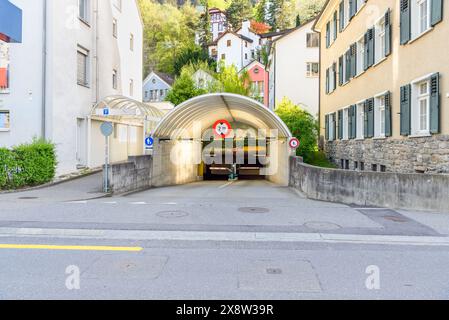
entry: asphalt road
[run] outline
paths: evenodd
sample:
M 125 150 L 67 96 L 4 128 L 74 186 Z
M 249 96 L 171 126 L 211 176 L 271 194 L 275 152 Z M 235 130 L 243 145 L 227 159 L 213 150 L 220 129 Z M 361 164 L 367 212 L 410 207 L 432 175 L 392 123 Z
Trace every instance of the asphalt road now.
M 74 198 L 60 190 L 61 198 L 50 198 L 46 189 L 25 200 L 13 195 L 0 196 L 0 299 L 306 299 L 449 299 L 449 246 L 448 235 L 449 215 L 441 213 L 408 212 L 381 208 L 355 208 L 340 204 L 306 200 L 291 189 L 277 186 L 265 181 L 241 181 L 233 184 L 217 181 L 151 190 L 123 197 L 84 200 Z

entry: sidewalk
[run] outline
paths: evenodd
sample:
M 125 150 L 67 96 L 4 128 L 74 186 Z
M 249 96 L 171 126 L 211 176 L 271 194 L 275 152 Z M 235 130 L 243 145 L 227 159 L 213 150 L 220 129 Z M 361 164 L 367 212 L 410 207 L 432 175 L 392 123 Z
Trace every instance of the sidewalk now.
M 102 172 L 97 173 L 74 179 L 65 182 L 61 182 L 47 187 L 37 188 L 31 190 L 6 193 L 0 194 L 0 201 L 16 202 L 26 200 L 32 200 L 47 201 L 60 202 L 82 200 L 88 200 L 98 198 L 105 195 L 102 191 Z

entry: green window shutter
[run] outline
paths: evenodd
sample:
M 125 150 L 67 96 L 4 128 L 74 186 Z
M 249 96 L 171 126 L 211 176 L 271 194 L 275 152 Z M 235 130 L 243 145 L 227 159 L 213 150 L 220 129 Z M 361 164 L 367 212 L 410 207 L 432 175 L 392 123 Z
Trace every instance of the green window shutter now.
M 433 26 L 442 21 L 443 17 L 443 1 L 441 0 L 431 0 L 431 25 Z
M 326 47 L 328 48 L 330 45 L 330 23 L 329 21 L 326 25 Z
M 338 112 L 338 138 L 340 141 L 343 137 L 343 112 L 344 111 L 340 110 Z
M 336 139 L 337 129 L 337 123 L 336 121 L 337 113 L 333 113 L 333 118 L 332 116 L 333 122 L 333 130 L 332 135 L 334 141 Z
M 401 95 L 400 99 L 401 103 L 400 110 L 400 131 L 401 135 L 406 136 L 410 135 L 411 131 L 411 85 L 407 85 L 402 87 L 401 88 L 400 95 Z
M 392 136 L 392 109 L 391 98 L 391 94 L 389 91 L 385 96 L 385 136 L 389 137 Z
M 368 138 L 372 138 L 374 135 L 374 98 L 372 98 L 367 100 L 368 106 Z
M 352 105 L 348 110 L 348 119 L 347 134 L 349 139 L 353 139 L 352 134 L 353 119 L 352 114 Z
M 368 108 L 369 106 L 368 101 L 367 99 L 364 103 L 364 138 L 368 138 L 369 136 L 368 115 L 369 113 Z
M 366 71 L 369 67 L 369 60 L 368 55 L 369 57 L 369 52 L 368 48 L 369 46 L 368 35 L 368 31 L 364 36 L 364 70 Z
M 349 20 L 351 20 L 354 16 L 356 12 L 356 0 L 349 0 Z
M 333 85 L 332 90 L 335 90 L 336 89 L 337 81 L 337 65 L 334 61 L 332 68 L 333 74 Z
M 340 56 L 339 61 L 339 85 L 341 86 L 343 83 L 343 56 Z
M 435 73 L 437 74 L 432 75 L 430 81 L 430 132 L 435 134 L 440 132 L 440 98 L 439 77 L 439 73 Z
M 328 141 L 329 139 L 329 115 L 325 115 L 325 140 Z
M 339 6 L 339 32 L 342 32 L 344 28 L 344 1 L 341 1 L 340 5 Z
M 350 55 L 351 53 L 350 48 L 345 54 L 345 60 L 346 64 L 345 67 L 345 82 L 349 81 L 351 77 L 351 59 Z
M 392 35 L 391 16 L 391 11 L 389 8 L 385 15 L 385 56 L 389 56 L 391 54 L 392 42 Z
M 338 26 L 338 14 L 336 10 L 334 13 L 333 19 L 334 31 L 334 40 L 338 39 L 337 38 L 338 32 L 337 34 Z
M 349 109 L 349 118 L 348 135 L 350 139 L 354 139 L 356 136 L 356 118 L 357 120 L 356 113 L 356 107 L 355 105 L 351 105 Z
M 329 94 L 330 90 L 330 82 L 329 73 L 329 69 L 330 68 L 326 69 L 326 94 Z
M 357 45 L 355 42 L 352 46 L 351 44 L 350 53 L 350 71 L 351 69 L 350 75 L 353 79 L 357 74 Z
M 409 42 L 411 38 L 411 19 L 410 0 L 400 0 L 400 41 L 401 45 L 403 45 Z
M 368 30 L 368 42 L 369 40 L 368 47 L 368 65 L 370 68 L 373 64 L 374 66 L 375 56 L 375 29 L 374 27 Z

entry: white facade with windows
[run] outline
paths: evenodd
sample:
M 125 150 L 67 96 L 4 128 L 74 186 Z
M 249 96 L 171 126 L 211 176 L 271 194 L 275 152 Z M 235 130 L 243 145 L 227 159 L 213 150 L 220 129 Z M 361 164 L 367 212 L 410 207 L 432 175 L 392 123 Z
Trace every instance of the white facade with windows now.
M 269 71 L 270 75 L 269 98 L 269 105 L 270 109 L 274 110 L 277 104 L 281 102 L 283 98 L 287 98 L 297 105 L 299 105 L 314 116 L 318 115 L 319 93 L 319 35 L 312 31 L 314 21 L 310 21 L 277 38 L 273 42 L 272 50 L 270 56 Z
M 58 174 L 76 171 L 77 168 L 96 165 L 91 162 L 93 152 L 102 152 L 92 147 L 89 140 L 93 120 L 89 116 L 93 106 L 107 96 L 121 95 L 140 101 L 142 100 L 141 84 L 142 74 L 142 46 L 143 28 L 137 1 L 101 0 L 10 0 L 23 11 L 23 43 L 9 45 L 10 84 L 9 93 L 0 92 L 0 110 L 8 110 L 9 129 L 0 132 L 0 146 L 9 147 L 31 141 L 33 137 L 41 137 L 53 141 L 56 145 L 58 161 Z

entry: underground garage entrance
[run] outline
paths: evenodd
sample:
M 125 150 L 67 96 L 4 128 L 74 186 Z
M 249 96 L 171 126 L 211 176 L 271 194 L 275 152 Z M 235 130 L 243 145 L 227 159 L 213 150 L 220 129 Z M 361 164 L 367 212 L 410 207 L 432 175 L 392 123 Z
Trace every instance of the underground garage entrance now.
M 153 134 L 154 140 L 152 178 L 152 185 L 156 187 L 188 183 L 200 180 L 217 179 L 228 179 L 263 178 L 281 185 L 288 185 L 289 175 L 289 157 L 295 153 L 288 144 L 292 137 L 290 131 L 280 118 L 270 110 L 258 102 L 247 97 L 233 94 L 219 93 L 196 97 L 180 105 L 168 113 L 158 124 Z

